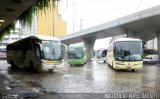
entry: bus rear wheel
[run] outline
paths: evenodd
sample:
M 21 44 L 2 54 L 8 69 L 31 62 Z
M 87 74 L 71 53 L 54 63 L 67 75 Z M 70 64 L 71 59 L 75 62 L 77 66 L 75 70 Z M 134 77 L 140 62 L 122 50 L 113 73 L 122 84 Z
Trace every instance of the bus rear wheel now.
M 135 69 L 130 70 L 133 72 L 135 72 Z
M 35 70 L 33 62 L 30 62 L 29 70 L 32 72 L 36 72 L 36 68 Z
M 53 69 L 48 69 L 49 72 L 54 72 Z
M 13 69 L 17 69 L 18 68 L 17 65 L 16 66 L 13 60 L 10 61 L 11 67 Z

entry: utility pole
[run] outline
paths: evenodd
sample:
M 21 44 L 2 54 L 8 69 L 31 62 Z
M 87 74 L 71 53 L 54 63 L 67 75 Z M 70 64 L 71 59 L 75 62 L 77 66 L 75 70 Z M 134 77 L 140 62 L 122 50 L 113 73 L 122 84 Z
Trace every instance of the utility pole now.
M 52 33 L 53 37 L 55 36 L 54 33 L 54 1 L 52 1 L 52 11 L 51 9 L 52 13 L 52 17 L 53 21 L 52 25 L 53 25 Z

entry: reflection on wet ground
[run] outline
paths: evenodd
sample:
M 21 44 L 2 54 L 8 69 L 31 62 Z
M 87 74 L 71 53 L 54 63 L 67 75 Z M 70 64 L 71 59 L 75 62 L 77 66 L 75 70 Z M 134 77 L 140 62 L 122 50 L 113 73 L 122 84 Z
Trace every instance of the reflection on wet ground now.
M 11 71 L 10 70 L 9 75 L 16 80 L 20 80 L 24 85 L 24 86 L 34 88 L 32 89 L 37 90 L 44 91 L 54 93 L 121 93 L 132 92 L 137 93 L 144 92 L 142 93 L 149 92 L 151 93 L 160 92 L 160 76 L 159 78 L 160 72 L 160 66 L 158 65 L 144 65 L 144 66 L 143 70 L 134 72 L 129 71 L 125 70 L 114 70 L 109 66 L 107 64 L 101 63 L 97 63 L 94 61 L 88 63 L 83 66 L 71 66 L 71 67 L 67 65 L 57 69 L 53 72 L 49 73 L 50 72 L 38 73 L 34 73 L 26 72 L 22 70 L 15 71 Z
M 0 75 L 1 80 L 5 78 L 4 82 L 0 82 L 0 89 L 1 88 L 4 87 L 8 90 L 9 94 L 12 98 L 10 99 L 18 99 L 14 97 L 20 97 L 19 99 L 27 98 L 28 99 L 90 99 L 103 99 L 112 93 L 159 93 L 160 91 L 160 79 L 159 74 L 160 67 L 158 64 L 154 65 L 150 64 L 148 65 L 144 65 L 144 66 L 143 70 L 139 71 L 133 72 L 126 70 L 114 70 L 109 66 L 107 64 L 101 63 L 97 63 L 94 61 L 89 62 L 83 66 L 68 66 L 66 63 L 65 65 L 58 68 L 53 72 L 35 73 L 30 72 L 22 69 L 14 70 L 10 69 L 10 65 L 7 64 L 6 61 L 0 61 L 0 74 L 7 75 L 7 77 L 11 80 L 7 80 L 4 76 Z M 1 84 L 1 83 L 4 83 L 8 86 L 1 86 L 4 84 Z M 142 98 L 145 99 L 147 98 Z

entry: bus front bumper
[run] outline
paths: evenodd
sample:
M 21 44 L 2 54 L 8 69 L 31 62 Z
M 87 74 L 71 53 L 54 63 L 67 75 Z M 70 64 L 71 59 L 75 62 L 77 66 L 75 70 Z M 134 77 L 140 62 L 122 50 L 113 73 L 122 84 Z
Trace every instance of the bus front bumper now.
M 57 62 L 56 63 L 52 61 L 48 62 L 47 63 L 46 61 L 42 63 L 42 69 L 45 70 L 53 70 L 58 67 L 61 63 Z
M 51 70 L 55 69 L 58 65 L 45 64 L 43 64 L 42 69 L 45 70 Z
M 75 65 L 83 65 L 85 63 L 85 59 L 68 59 L 68 64 Z
M 132 69 L 141 70 L 143 66 L 141 65 L 129 65 L 131 66 L 127 65 L 115 65 L 114 68 L 117 69 L 126 69 L 131 70 Z

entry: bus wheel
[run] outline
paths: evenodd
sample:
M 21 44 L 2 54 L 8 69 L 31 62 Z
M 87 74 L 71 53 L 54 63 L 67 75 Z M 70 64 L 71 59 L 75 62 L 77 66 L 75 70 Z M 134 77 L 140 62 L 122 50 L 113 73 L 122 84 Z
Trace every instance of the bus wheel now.
M 18 68 L 17 65 L 16 66 L 13 60 L 10 61 L 11 65 L 11 68 L 16 69 Z
M 36 72 L 36 68 L 35 70 L 33 62 L 30 62 L 29 70 L 32 72 Z
M 47 71 L 52 72 L 53 72 L 53 69 L 50 69 Z
M 112 67 L 115 71 L 116 69 L 113 64 L 113 61 L 112 63 Z
M 133 72 L 135 72 L 135 69 L 130 70 Z
M 106 60 L 103 62 L 106 63 Z

